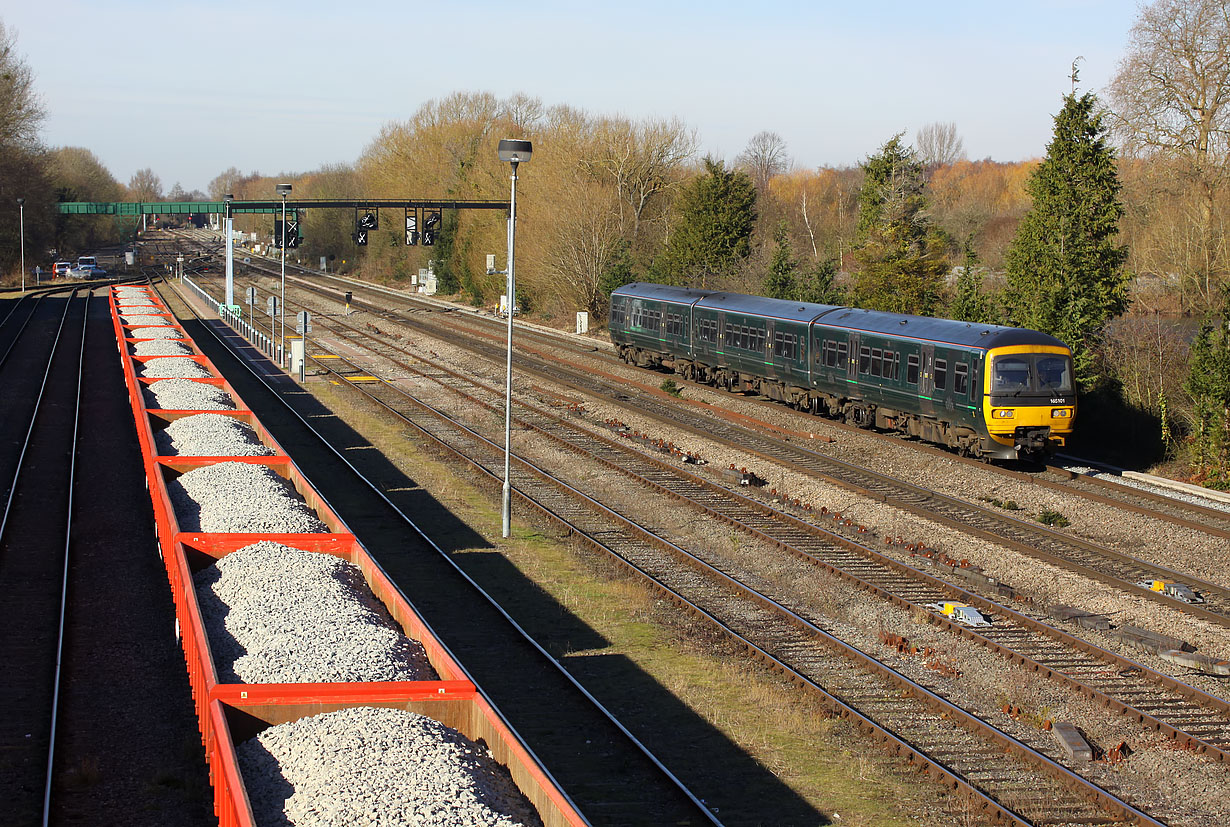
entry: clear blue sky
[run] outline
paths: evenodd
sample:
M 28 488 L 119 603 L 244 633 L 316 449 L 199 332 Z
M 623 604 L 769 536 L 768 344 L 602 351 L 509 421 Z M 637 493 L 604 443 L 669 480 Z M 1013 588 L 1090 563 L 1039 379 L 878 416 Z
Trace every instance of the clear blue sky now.
M 127 0 L 0 0 L 0 16 L 32 70 L 47 112 L 42 138 L 47 145 L 87 147 L 123 182 L 147 165 L 170 187 L 204 190 L 215 175 L 229 167 L 271 175 L 354 161 L 386 122 L 406 119 L 425 101 L 458 91 L 521 92 L 598 114 L 677 116 L 696 129 L 702 151 L 732 160 L 761 129 L 781 134 L 797 167 L 856 164 L 900 130 L 912 141 L 918 128 L 932 122 L 955 122 L 970 157 L 1013 161 L 1042 155 L 1064 93 L 1071 61 L 1081 55 L 1080 88 L 1101 93 L 1116 68 L 1139 8 L 1133 0 L 1035 0 L 1031 3 L 868 0 L 726 2 L 492 2 L 409 0 L 199 2 Z

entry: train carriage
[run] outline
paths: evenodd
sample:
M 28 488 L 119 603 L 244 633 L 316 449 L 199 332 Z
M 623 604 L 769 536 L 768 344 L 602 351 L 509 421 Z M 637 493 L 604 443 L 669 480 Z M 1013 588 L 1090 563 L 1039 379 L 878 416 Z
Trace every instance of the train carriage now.
M 1073 427 L 1076 401 L 1072 385 L 1070 350 L 1055 338 L 1032 330 L 651 284 L 629 284 L 612 293 L 610 333 L 622 357 L 633 365 L 671 369 L 685 378 L 740 392 L 755 392 L 802 409 L 839 418 L 856 425 L 900 432 L 980 457 L 1006 459 L 1047 455 L 1064 444 Z

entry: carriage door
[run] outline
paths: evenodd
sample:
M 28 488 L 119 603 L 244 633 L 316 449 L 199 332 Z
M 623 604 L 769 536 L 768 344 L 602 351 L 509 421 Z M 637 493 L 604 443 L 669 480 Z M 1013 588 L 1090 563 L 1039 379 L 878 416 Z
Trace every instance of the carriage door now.
M 780 378 L 786 375 L 788 371 L 782 369 L 782 360 L 777 357 L 774 343 L 775 329 L 775 320 L 765 319 L 766 335 L 764 345 L 757 357 L 758 367 L 764 370 L 766 376 L 770 378 Z
M 849 349 L 848 353 L 847 372 L 847 380 L 857 383 L 858 379 L 859 350 L 860 334 L 856 332 L 850 332 L 848 339 L 848 343 Z
M 923 344 L 921 348 L 921 372 L 918 391 L 920 406 L 925 413 L 934 414 L 936 405 L 931 400 L 934 393 L 934 344 Z

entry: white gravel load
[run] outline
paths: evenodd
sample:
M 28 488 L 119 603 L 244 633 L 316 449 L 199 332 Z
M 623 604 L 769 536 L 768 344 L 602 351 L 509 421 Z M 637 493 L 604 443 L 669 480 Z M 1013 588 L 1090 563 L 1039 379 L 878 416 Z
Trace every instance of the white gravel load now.
M 508 771 L 496 762 L 485 747 L 433 719 L 404 710 L 370 707 L 354 707 L 304 718 L 269 728 L 235 749 L 255 818 L 260 827 L 341 827 L 345 825 L 404 825 L 416 827 L 510 827 L 543 824 L 535 811 L 514 784 Z
M 194 586 L 220 681 L 247 683 L 304 683 L 438 680 L 421 644 L 406 636 L 371 592 L 357 566 L 333 555 L 306 551 L 270 541 L 261 541 L 220 558 L 215 564 L 194 574 Z
M 143 328 L 136 328 L 129 331 L 128 337 L 136 339 L 182 339 L 184 334 L 170 327 L 145 327 Z
M 238 407 L 228 392 L 218 386 L 189 379 L 173 378 L 150 383 L 146 388 L 152 398 L 152 408 L 164 410 L 234 410 Z
M 155 358 L 145 362 L 140 371 L 141 376 L 147 378 L 208 378 L 213 376 L 204 365 L 192 359 L 177 357 L 167 357 L 165 358 Z
M 181 531 L 257 533 L 325 533 L 329 531 L 327 525 L 318 519 L 287 480 L 269 468 L 258 464 L 225 462 L 189 471 L 168 483 L 167 487 Z
M 177 356 L 192 355 L 192 349 L 180 341 L 169 339 L 153 339 L 137 342 L 134 346 L 134 355 L 139 357 L 160 356 Z
M 166 326 L 172 324 L 166 317 L 153 315 L 131 315 L 121 314 L 121 319 L 124 324 L 131 326 Z
M 154 434 L 159 456 L 266 456 L 275 454 L 273 449 L 262 443 L 253 427 L 246 422 L 220 414 L 203 413 L 176 419 L 163 430 Z
M 132 314 L 151 313 L 158 312 L 158 306 L 151 300 L 121 300 L 119 309 L 122 314 Z

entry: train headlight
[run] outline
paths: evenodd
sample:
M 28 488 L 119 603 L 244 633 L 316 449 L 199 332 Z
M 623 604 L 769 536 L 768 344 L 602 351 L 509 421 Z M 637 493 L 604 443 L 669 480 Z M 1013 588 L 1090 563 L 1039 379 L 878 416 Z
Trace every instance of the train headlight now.
M 1070 418 L 1072 414 L 1071 409 L 1061 408 L 1052 409 L 1051 414 L 1052 418 Z
M 1010 419 L 1014 418 L 1014 409 L 994 409 L 992 413 L 992 417 L 998 419 Z

